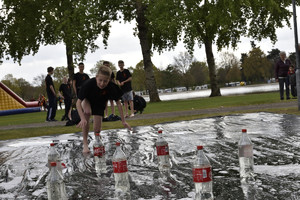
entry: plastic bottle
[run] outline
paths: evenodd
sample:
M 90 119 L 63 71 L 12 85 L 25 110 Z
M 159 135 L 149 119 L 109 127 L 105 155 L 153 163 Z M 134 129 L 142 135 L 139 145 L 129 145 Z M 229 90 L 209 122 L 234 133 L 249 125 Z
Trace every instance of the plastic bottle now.
M 212 168 L 209 161 L 205 155 L 203 151 L 203 146 L 197 146 L 197 152 L 195 160 L 193 164 L 193 182 L 194 180 L 196 194 L 195 199 L 198 200 L 213 200 L 212 175 Z
M 128 176 L 127 159 L 125 154 L 122 150 L 119 142 L 117 142 L 116 145 L 117 147 L 112 159 L 114 176 L 115 182 L 115 186 L 116 196 L 123 196 L 123 199 L 129 199 L 130 191 L 130 185 Z
M 50 143 L 50 149 L 48 155 L 48 163 L 47 165 L 50 169 L 50 163 L 52 162 L 56 162 L 57 168 L 57 169 L 62 176 L 62 168 L 60 155 L 55 148 L 55 143 Z
M 106 173 L 106 166 L 105 151 L 105 147 L 101 139 L 100 138 L 100 133 L 95 133 L 95 141 L 93 145 L 94 156 L 95 162 L 95 169 L 97 174 L 100 175 L 102 173 Z
M 254 167 L 253 152 L 253 145 L 249 137 L 248 136 L 247 131 L 246 129 L 242 129 L 242 135 L 238 144 L 239 157 L 240 173 L 240 177 L 242 178 L 249 179 L 253 179 L 254 175 L 254 170 L 253 165 Z
M 158 161 L 158 167 L 160 172 L 165 173 L 169 173 L 170 169 L 171 165 L 170 167 L 169 153 L 169 149 L 167 141 L 163 138 L 162 134 L 162 130 L 159 130 L 158 132 L 159 136 L 155 144 L 156 146 Z
M 67 200 L 67 196 L 64 182 L 63 177 L 58 171 L 57 169 L 56 162 L 51 162 L 50 167 L 50 172 L 47 178 L 47 182 L 46 185 L 47 190 L 48 200 Z

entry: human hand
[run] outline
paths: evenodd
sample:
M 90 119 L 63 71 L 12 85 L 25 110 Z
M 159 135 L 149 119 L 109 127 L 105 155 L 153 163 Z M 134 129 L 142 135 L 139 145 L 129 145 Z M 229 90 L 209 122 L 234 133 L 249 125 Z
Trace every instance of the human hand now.
M 76 127 L 81 128 L 85 127 L 87 125 L 87 121 L 84 119 L 82 119 L 77 125 Z
M 132 129 L 130 125 L 125 121 L 121 123 L 123 124 L 123 126 L 129 130 L 131 131 Z

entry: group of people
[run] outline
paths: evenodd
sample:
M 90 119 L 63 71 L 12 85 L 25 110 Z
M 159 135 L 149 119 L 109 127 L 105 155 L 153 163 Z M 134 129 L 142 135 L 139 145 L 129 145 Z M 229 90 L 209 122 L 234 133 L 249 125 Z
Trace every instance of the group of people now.
M 294 98 L 298 97 L 297 96 L 296 81 L 296 76 L 295 69 L 290 60 L 286 57 L 286 53 L 283 51 L 281 51 L 279 55 L 280 57 L 275 66 L 275 78 L 278 83 L 279 81 L 280 99 L 283 100 L 284 100 L 284 86 L 286 90 L 286 100 L 289 100 L 290 98 L 290 85 L 291 87 L 291 93 Z
M 71 91 L 73 87 L 77 111 L 80 117 L 80 121 L 77 125 L 77 127 L 81 128 L 83 133 L 83 153 L 89 153 L 87 137 L 89 130 L 89 121 L 91 116 L 93 116 L 94 133 L 100 133 L 102 125 L 103 118 L 108 116 L 108 112 L 107 105 L 110 100 L 112 115 L 115 115 L 115 110 L 114 105 L 116 104 L 119 112 L 121 121 L 125 128 L 131 129 L 130 125 L 124 119 L 128 117 L 134 117 L 134 115 L 137 111 L 134 107 L 134 95 L 131 84 L 132 76 L 129 70 L 124 68 L 124 62 L 119 59 L 118 64 L 120 69 L 115 76 L 110 67 L 110 63 L 105 60 L 99 68 L 95 78 L 90 78 L 84 71 L 84 64 L 79 62 L 79 72 L 74 75 L 73 80 L 67 79 L 67 77 L 63 77 L 63 82 L 59 88 L 59 96 L 64 99 L 65 105 L 65 113 L 62 120 L 71 118 L 71 109 L 73 96 Z M 48 74 L 45 79 L 49 105 L 47 113 L 46 121 L 56 121 L 55 117 L 56 115 L 57 102 L 55 89 L 51 75 L 55 72 L 53 67 L 48 67 L 47 70 Z M 124 113 L 121 101 L 121 98 L 124 104 Z M 142 113 L 144 107 L 139 111 Z M 136 94 L 136 99 L 140 98 Z M 129 113 L 128 106 L 130 109 L 130 116 Z

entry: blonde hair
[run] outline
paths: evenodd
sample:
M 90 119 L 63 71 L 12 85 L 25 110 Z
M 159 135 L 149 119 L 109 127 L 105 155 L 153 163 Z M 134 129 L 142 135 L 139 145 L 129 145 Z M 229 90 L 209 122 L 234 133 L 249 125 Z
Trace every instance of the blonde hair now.
M 111 68 L 104 65 L 101 65 L 98 70 L 97 75 L 100 74 L 110 77 L 111 77 L 112 70 L 111 69 Z

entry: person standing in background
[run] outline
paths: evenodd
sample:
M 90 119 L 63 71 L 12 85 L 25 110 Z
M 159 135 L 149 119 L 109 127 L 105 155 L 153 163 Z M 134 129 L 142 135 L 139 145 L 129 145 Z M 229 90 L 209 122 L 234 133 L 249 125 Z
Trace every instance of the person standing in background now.
M 65 113 L 62 117 L 61 121 L 68 120 L 70 120 L 69 113 L 71 107 L 72 101 L 72 91 L 71 86 L 69 82 L 71 81 L 66 78 L 68 77 L 63 77 L 63 83 L 60 85 L 59 90 L 59 95 L 63 100 L 64 98 L 65 109 Z
M 57 121 L 55 118 L 56 114 L 57 106 L 56 94 L 53 82 L 51 75 L 53 75 L 54 71 L 54 68 L 52 67 L 48 67 L 47 70 L 48 74 L 45 79 L 46 86 L 46 90 L 48 98 L 49 105 L 47 113 L 46 121 L 48 122 Z
M 124 101 L 125 113 L 125 117 L 128 117 L 128 104 L 130 105 L 131 113 L 130 117 L 134 117 L 134 111 L 133 100 L 132 85 L 131 87 L 132 76 L 128 69 L 125 69 L 124 66 L 124 61 L 120 60 L 119 59 L 118 64 L 120 69 L 117 73 L 116 78 L 117 84 L 120 85 L 121 88 L 124 94 L 123 93 L 122 100 Z
M 73 88 L 75 95 L 76 99 L 79 93 L 79 91 L 82 85 L 85 81 L 89 79 L 89 76 L 85 73 L 84 72 L 84 65 L 81 61 L 81 63 L 79 63 L 79 73 L 78 71 L 75 75 L 74 73 L 73 80 Z
M 282 50 L 279 54 L 280 58 L 276 64 L 275 69 L 275 75 L 276 81 L 280 82 L 279 83 L 280 95 L 280 99 L 283 100 L 284 100 L 284 86 L 285 84 L 286 94 L 286 99 L 288 100 L 290 99 L 289 82 L 288 74 L 289 68 L 291 65 L 291 64 L 290 60 L 286 58 L 286 53 L 283 51 Z

